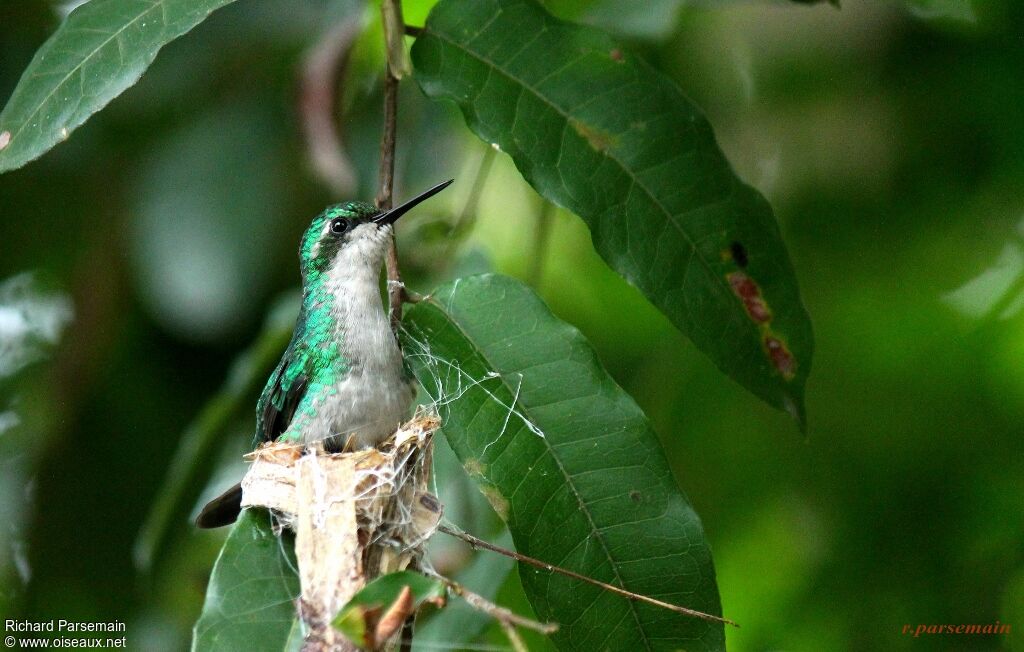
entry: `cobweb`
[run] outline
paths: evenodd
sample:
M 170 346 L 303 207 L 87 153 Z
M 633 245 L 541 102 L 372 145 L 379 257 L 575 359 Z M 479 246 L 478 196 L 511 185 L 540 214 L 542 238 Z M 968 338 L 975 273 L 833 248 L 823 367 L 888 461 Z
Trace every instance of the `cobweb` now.
M 503 375 L 493 370 L 476 377 L 466 371 L 458 361 L 447 359 L 434 353 L 428 341 L 420 334 L 403 327 L 402 331 L 407 344 L 404 351 L 405 358 L 420 365 L 430 376 L 430 382 L 421 382 L 421 386 L 430 399 L 429 404 L 444 421 L 450 414 L 450 406 L 461 399 L 470 391 L 478 389 L 491 401 L 505 411 L 506 415 L 499 431 L 482 449 L 481 456 L 507 433 L 510 421 L 514 416 L 534 435 L 544 438 L 544 432 L 517 406 L 524 378 L 521 373 Z M 509 403 L 497 394 L 508 380 L 508 390 L 514 394 Z

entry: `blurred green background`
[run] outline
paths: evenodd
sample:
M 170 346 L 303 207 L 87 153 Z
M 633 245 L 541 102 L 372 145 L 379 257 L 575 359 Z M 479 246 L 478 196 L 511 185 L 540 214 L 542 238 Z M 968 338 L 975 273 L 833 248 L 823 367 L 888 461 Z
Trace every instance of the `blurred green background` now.
M 724 377 L 593 252 L 585 226 L 571 214 L 548 213 L 505 156 L 497 154 L 472 229 L 451 260 L 446 232 L 462 211 L 486 147 L 468 132 L 454 107 L 429 103 L 410 79 L 401 88 L 397 194 L 400 199 L 451 176 L 458 184 L 402 222 L 399 246 L 408 283 L 419 292 L 461 270 L 491 268 L 531 281 L 559 316 L 578 326 L 594 343 L 609 370 L 651 416 L 681 485 L 702 517 L 714 554 L 725 614 L 743 625 L 727 632 L 732 650 L 1024 649 L 1024 258 L 1024 4 L 1011 0 L 902 3 L 848 0 L 843 7 L 772 2 L 548 0 L 550 11 L 611 30 L 676 81 L 706 111 L 731 162 L 774 205 L 816 327 L 817 351 L 808 388 L 808 435 Z M 162 484 L 182 432 L 224 381 L 233 360 L 254 340 L 277 297 L 297 285 L 297 239 L 310 217 L 337 197 L 312 173 L 298 115 L 300 67 L 309 50 L 338 20 L 364 23 L 342 85 L 341 130 L 362 199 L 374 196 L 380 125 L 381 36 L 375 7 L 352 0 L 244 0 L 228 7 L 164 50 L 142 80 L 51 153 L 0 181 L 0 615 L 21 619 L 126 620 L 131 649 L 184 649 L 223 533 L 182 529 L 151 571 L 137 569 L 131 548 Z M 0 1 L 0 103 L 6 100 L 36 48 L 52 33 L 68 6 L 39 0 Z M 235 475 L 253 427 L 254 395 L 225 431 L 222 467 L 207 496 Z M 901 635 L 903 625 L 992 623 L 998 620 L 1017 629 L 1011 636 L 921 638 Z M 406 0 L 406 22 L 422 25 L 431 2 Z M 523 609 L 514 578 L 501 594 Z M 456 565 L 466 556 L 441 549 L 441 563 Z M 456 523 L 468 506 L 448 505 Z

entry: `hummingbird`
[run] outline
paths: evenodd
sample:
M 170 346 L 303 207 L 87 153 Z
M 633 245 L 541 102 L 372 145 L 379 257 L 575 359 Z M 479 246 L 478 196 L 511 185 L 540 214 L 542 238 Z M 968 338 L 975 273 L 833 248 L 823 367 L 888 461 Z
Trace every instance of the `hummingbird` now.
M 327 450 L 352 450 L 375 446 L 388 437 L 407 417 L 415 392 L 412 376 L 407 372 L 399 346 L 383 307 L 379 287 L 380 270 L 394 223 L 410 209 L 449 186 L 450 179 L 387 211 L 367 203 L 354 201 L 329 206 L 312 220 L 301 240 L 299 251 L 302 285 L 301 307 L 291 341 L 267 382 L 257 404 L 255 445 L 270 441 L 307 445 L 321 440 Z M 214 528 L 232 523 L 241 511 L 242 487 L 238 483 L 205 506 L 195 521 L 199 528 Z

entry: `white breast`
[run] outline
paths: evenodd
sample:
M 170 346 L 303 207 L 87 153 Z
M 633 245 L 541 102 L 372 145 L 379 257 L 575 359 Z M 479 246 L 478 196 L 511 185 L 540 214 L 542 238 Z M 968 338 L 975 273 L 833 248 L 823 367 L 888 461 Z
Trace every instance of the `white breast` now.
M 350 235 L 351 241 L 338 255 L 328 274 L 325 288 L 334 298 L 332 313 L 339 328 L 335 334 L 342 343 L 342 350 L 350 365 L 350 370 L 333 389 L 325 394 L 315 407 L 315 417 L 303 427 L 302 438 L 305 443 L 334 436 L 342 443 L 351 437 L 356 448 L 375 445 L 392 433 L 407 417 L 414 393 L 403 372 L 402 356 L 383 307 L 379 285 L 380 270 L 390 229 L 368 224 L 357 227 Z

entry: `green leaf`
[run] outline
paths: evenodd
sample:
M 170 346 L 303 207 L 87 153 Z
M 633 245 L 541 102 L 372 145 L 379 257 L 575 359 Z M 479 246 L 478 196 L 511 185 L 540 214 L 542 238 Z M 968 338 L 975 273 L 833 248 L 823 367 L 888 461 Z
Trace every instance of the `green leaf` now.
M 405 587 L 409 588 L 412 595 L 414 611 L 427 601 L 435 601 L 443 604 L 446 594 L 445 585 L 438 580 L 410 571 L 398 571 L 381 576 L 372 581 L 353 596 L 339 612 L 332 624 L 352 642 L 363 649 L 372 648 L 373 644 L 367 644 L 367 632 L 371 630 L 381 610 L 385 610 L 396 601 Z
M 804 386 L 811 362 L 813 344 L 810 321 L 801 301 L 795 275 L 768 202 L 736 176 L 716 143 L 709 123 L 673 82 L 593 28 L 575 26 L 551 16 L 533 0 L 441 0 L 432 12 L 412 51 L 417 80 L 428 96 L 456 101 L 474 133 L 508 153 L 528 182 L 547 199 L 578 214 L 589 226 L 595 246 L 608 264 L 632 283 L 726 373 L 772 405 L 783 408 L 802 421 Z
M 243 511 L 230 533 L 214 565 L 201 615 L 194 628 L 192 650 L 196 652 L 251 650 L 289 650 L 301 637 L 295 614 L 294 600 L 299 596 L 299 582 L 293 548 L 293 539 L 289 534 L 278 535 L 273 532 L 268 510 L 250 508 Z
M 556 319 L 529 288 L 505 276 L 485 275 L 456 280 L 406 311 L 403 347 L 423 387 L 436 398 L 447 440 L 508 526 L 519 552 L 637 592 L 714 615 L 721 613 L 712 560 L 699 518 L 676 485 L 652 428 L 638 406 L 604 371 L 589 344 L 575 328 Z M 563 650 L 723 649 L 723 626 L 633 602 L 569 578 L 520 565 L 522 583 L 539 618 L 562 624 L 553 639 Z
M 186 33 L 217 9 L 234 0 L 91 0 L 73 11 L 33 58 L 0 116 L 0 142 L 8 142 L 0 151 L 0 172 L 15 169 L 42 155 L 139 79 L 162 46 Z

